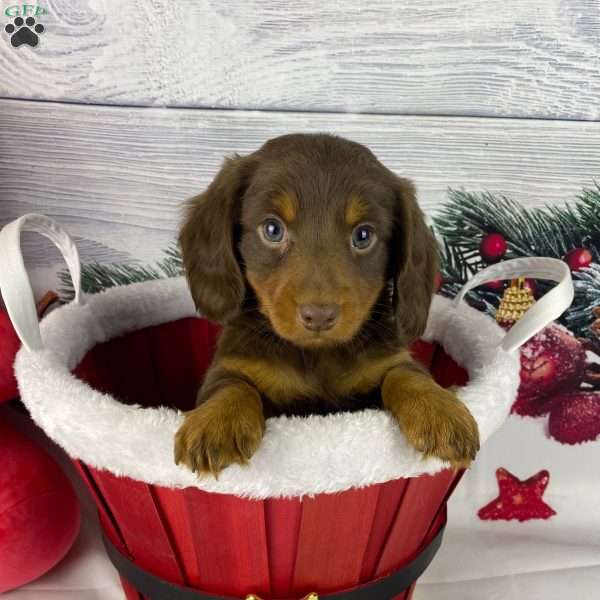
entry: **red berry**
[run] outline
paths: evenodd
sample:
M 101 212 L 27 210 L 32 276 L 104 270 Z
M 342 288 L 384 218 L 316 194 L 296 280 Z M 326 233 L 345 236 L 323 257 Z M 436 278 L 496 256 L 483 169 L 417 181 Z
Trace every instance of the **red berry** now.
M 13 371 L 13 365 L 16 354 L 20 346 L 20 342 L 15 332 L 7 313 L 0 309 L 0 403 L 14 398 L 18 396 L 17 385 Z
M 480 244 L 480 254 L 486 263 L 494 263 L 499 261 L 504 255 L 507 249 L 507 244 L 505 239 L 501 234 L 495 233 L 485 235 Z
M 577 444 L 588 441 L 594 441 L 600 434 L 600 392 L 580 391 L 564 394 L 557 399 L 550 413 L 549 422 L 549 432 L 552 437 L 563 444 Z
M 565 255 L 564 259 L 567 263 L 571 271 L 578 271 L 583 268 L 587 267 L 591 264 L 593 257 L 590 251 L 585 248 L 577 248 L 570 251 Z

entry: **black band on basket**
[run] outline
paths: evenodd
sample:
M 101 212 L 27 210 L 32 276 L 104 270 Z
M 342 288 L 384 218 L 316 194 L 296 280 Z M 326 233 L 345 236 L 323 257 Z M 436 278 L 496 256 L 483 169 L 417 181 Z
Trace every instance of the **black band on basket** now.
M 425 570 L 430 563 L 440 547 L 444 531 L 443 525 L 437 534 L 428 544 L 414 559 L 399 569 L 388 575 L 350 590 L 317 595 L 322 600 L 389 600 L 408 588 Z M 110 560 L 122 577 L 127 581 L 149 600 L 241 600 L 230 596 L 216 595 L 171 583 L 154 575 L 140 567 L 119 551 L 104 534 L 104 544 Z

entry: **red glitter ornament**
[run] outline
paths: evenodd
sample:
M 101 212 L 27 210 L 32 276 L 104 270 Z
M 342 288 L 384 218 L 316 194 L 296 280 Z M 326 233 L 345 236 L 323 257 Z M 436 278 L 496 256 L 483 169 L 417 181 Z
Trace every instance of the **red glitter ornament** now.
M 499 468 L 496 472 L 499 490 L 499 496 L 478 511 L 479 518 L 483 520 L 512 520 L 525 521 L 535 519 L 547 519 L 557 513 L 541 499 L 549 481 L 549 472 L 544 469 L 526 480 L 522 481 L 503 468 Z
M 507 249 L 507 244 L 505 239 L 500 233 L 491 233 L 482 238 L 479 249 L 480 255 L 487 264 L 498 262 L 505 254 Z
M 510 411 L 525 416 L 542 416 L 550 411 L 558 393 L 579 385 L 584 373 L 586 358 L 585 348 L 569 331 L 560 325 L 552 324 L 530 339 L 521 349 L 521 382 L 517 398 Z
M 553 404 L 549 419 L 549 432 L 551 437 L 564 444 L 578 444 L 584 442 L 596 440 L 600 434 L 600 392 L 584 391 L 577 391 L 559 396 Z
M 565 255 L 564 259 L 567 263 L 571 271 L 578 271 L 583 268 L 588 267 L 591 263 L 593 259 L 592 253 L 588 249 L 584 248 L 577 248 L 570 251 Z

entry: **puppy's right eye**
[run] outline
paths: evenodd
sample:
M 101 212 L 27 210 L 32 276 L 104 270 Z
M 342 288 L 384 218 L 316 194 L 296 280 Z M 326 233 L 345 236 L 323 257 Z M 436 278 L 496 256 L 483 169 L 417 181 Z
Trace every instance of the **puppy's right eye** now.
M 263 222 L 259 228 L 259 233 L 262 239 L 268 244 L 280 244 L 285 240 L 287 231 L 284 224 L 278 219 L 271 217 Z
M 370 248 L 377 239 L 373 226 L 369 224 L 363 224 L 356 227 L 352 232 L 351 241 L 352 247 L 359 252 L 363 252 Z

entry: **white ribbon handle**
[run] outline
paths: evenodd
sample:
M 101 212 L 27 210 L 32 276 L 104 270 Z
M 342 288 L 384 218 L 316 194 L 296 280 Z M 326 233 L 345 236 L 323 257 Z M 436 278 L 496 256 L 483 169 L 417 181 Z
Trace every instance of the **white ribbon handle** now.
M 24 263 L 20 241 L 21 231 L 31 231 L 39 233 L 52 241 L 62 253 L 70 272 L 75 292 L 74 302 L 80 305 L 84 303 L 81 290 L 80 262 L 77 249 L 72 239 L 61 227 L 48 217 L 38 214 L 27 214 L 4 226 L 0 232 L 0 291 L 14 328 L 23 345 L 30 351 L 43 349 L 34 297 Z
M 523 317 L 515 323 L 503 339 L 501 346 L 504 351 L 512 351 L 518 348 L 534 335 L 560 316 L 571 304 L 574 296 L 574 289 L 570 269 L 564 261 L 551 258 L 532 257 L 513 259 L 495 264 L 480 271 L 465 284 L 453 301 L 454 306 L 458 305 L 468 291 L 485 283 L 499 279 L 509 279 L 519 277 L 525 277 L 550 280 L 557 282 L 556 286 L 530 307 Z

